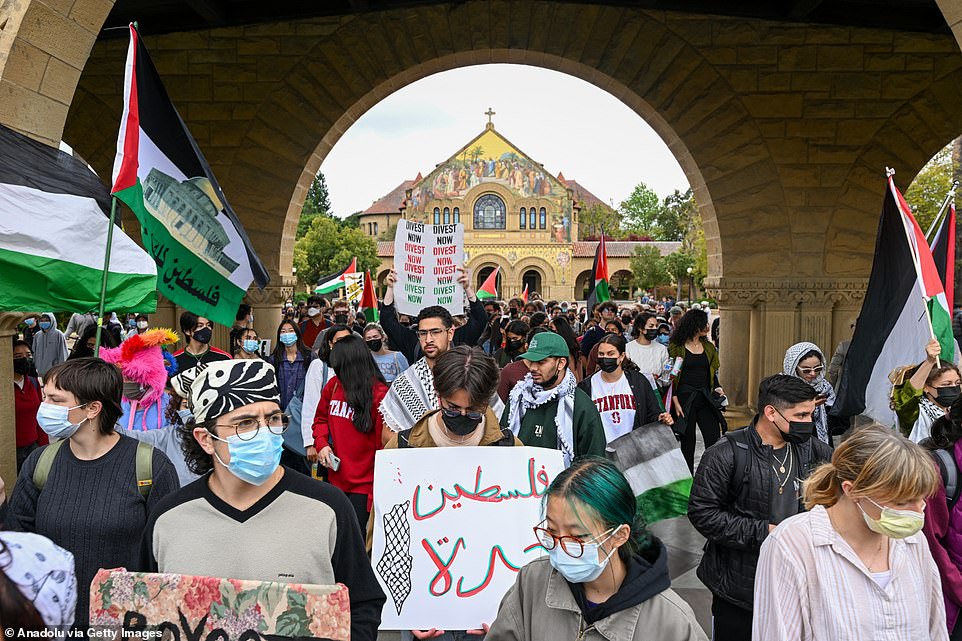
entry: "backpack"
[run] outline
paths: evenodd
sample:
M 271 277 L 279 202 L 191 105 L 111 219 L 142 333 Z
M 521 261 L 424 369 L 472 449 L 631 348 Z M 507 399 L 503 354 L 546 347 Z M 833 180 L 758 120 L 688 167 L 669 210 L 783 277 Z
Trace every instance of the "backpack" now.
M 514 446 L 514 433 L 508 428 L 504 427 L 501 428 L 502 438 L 489 444 L 489 446 Z M 404 449 L 410 447 L 409 439 L 414 427 L 398 432 L 398 449 Z
M 149 495 L 152 484 L 152 456 L 153 448 L 150 444 L 143 442 L 138 442 L 135 465 L 138 490 L 142 497 L 146 500 Z M 55 459 L 60 449 L 67 440 L 62 440 L 50 444 L 42 451 L 32 477 L 33 482 L 38 491 L 42 491 L 51 471 Z
M 749 483 L 748 476 L 751 463 L 751 453 L 749 452 L 748 429 L 744 428 L 724 433 L 732 448 L 734 457 L 734 465 L 732 493 L 732 497 L 737 497 L 742 487 Z M 798 470 L 807 476 L 811 471 L 811 460 L 802 461 L 798 447 L 793 451 L 799 455 Z
M 947 504 L 950 512 L 959 500 L 962 489 L 962 484 L 960 484 L 960 471 L 952 453 L 945 449 L 932 450 L 932 455 L 939 469 L 940 473 L 945 489 Z

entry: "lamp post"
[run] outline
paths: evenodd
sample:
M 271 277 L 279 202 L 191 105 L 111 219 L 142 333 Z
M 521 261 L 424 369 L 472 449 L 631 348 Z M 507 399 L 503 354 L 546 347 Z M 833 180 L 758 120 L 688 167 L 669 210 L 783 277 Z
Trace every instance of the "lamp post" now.
M 692 290 L 692 286 L 693 276 L 692 278 L 693 268 L 689 266 L 686 271 L 688 275 L 689 284 L 688 291 L 688 298 L 689 306 L 691 303 Z

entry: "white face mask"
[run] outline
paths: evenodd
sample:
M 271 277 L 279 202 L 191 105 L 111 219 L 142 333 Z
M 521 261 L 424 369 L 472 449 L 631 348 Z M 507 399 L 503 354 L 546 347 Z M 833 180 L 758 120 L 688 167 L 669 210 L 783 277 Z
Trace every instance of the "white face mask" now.
M 138 321 L 137 324 L 137 328 L 142 330 L 147 329 L 149 325 L 147 321 Z

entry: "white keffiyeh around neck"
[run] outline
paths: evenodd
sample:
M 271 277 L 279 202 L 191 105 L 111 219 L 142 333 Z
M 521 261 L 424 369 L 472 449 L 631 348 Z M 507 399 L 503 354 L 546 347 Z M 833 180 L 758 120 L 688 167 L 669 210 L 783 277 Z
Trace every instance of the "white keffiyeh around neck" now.
M 392 383 L 388 393 L 383 400 L 379 408 L 385 423 L 396 433 L 410 428 L 426 414 L 439 407 L 438 399 L 434 384 L 433 373 L 426 358 L 422 357 L 397 377 Z
M 539 385 L 535 384 L 530 373 L 517 383 L 510 393 L 508 403 L 510 408 L 508 426 L 516 437 L 520 431 L 522 418 L 528 409 L 541 406 L 555 399 L 559 399 L 555 421 L 557 429 L 558 449 L 562 452 L 565 467 L 569 466 L 574 457 L 573 419 L 575 392 L 577 387 L 575 378 L 570 370 L 566 370 L 564 379 L 556 387 L 546 390 Z
M 931 400 L 923 393 L 919 403 L 919 413 L 918 418 L 908 438 L 916 443 L 918 443 L 931 436 L 931 428 L 934 422 L 945 415 L 946 411 Z

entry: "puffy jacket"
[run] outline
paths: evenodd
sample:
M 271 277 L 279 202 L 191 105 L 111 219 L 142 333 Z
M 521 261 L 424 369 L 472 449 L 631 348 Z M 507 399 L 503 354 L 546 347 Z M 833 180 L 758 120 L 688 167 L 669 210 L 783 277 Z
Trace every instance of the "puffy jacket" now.
M 633 559 L 625 580 L 618 592 L 605 603 L 585 611 L 572 587 L 550 564 L 547 558 L 535 560 L 522 568 L 516 581 L 503 598 L 497 616 L 486 636 L 486 641 L 555 641 L 559 640 L 610 641 L 707 641 L 707 637 L 696 620 L 690 606 L 668 587 L 667 554 L 659 541 L 660 553 L 653 563 L 637 557 Z M 599 612 L 604 607 L 608 612 Z
M 771 464 L 773 448 L 763 443 L 755 427 L 757 415 L 748 427 L 728 434 L 705 452 L 697 469 L 691 490 L 688 515 L 693 526 L 708 540 L 704 554 L 697 570 L 697 576 L 713 594 L 744 609 L 752 610 L 755 573 L 761 544 L 768 535 L 771 511 L 770 494 L 773 481 Z M 794 460 L 801 462 L 802 478 L 807 477 L 820 463 L 830 461 L 832 451 L 830 447 L 813 437 L 801 445 L 792 445 Z M 747 465 L 742 479 L 735 479 L 735 447 L 734 440 L 747 444 Z M 800 501 L 799 512 L 804 510 Z

